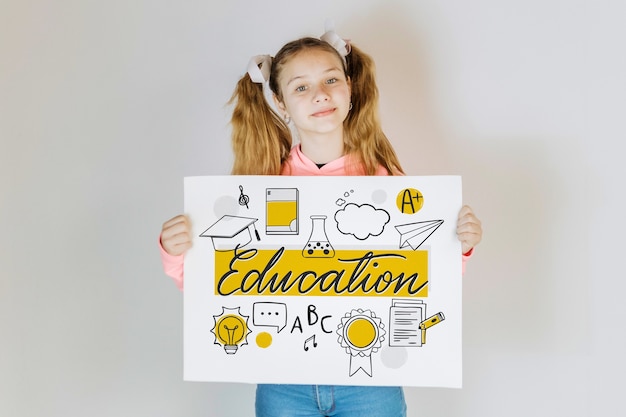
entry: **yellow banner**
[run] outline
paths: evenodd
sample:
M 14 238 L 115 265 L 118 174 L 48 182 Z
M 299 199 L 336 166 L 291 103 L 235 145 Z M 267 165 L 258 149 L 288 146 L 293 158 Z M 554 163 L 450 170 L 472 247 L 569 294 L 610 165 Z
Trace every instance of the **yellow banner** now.
M 269 250 L 252 249 L 220 252 L 215 251 L 215 295 L 224 296 L 234 295 L 273 296 L 365 296 L 388 297 L 428 297 L 428 252 L 424 250 L 336 250 L 332 258 L 326 257 L 315 258 L 303 257 L 302 250 L 290 250 L 280 248 Z

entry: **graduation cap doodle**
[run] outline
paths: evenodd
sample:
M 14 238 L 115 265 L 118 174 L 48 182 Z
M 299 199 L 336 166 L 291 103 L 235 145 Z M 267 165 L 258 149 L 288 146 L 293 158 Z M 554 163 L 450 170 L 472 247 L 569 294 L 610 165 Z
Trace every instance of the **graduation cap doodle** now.
M 246 246 L 251 242 L 252 233 L 255 234 L 257 241 L 260 241 L 260 236 L 254 224 L 258 219 L 238 216 L 224 215 L 206 230 L 198 236 L 203 237 L 211 237 L 215 251 L 227 251 Z
M 413 250 L 417 250 L 424 242 L 427 239 L 443 224 L 444 220 L 429 220 L 427 221 L 418 222 L 395 226 L 396 230 L 400 233 L 400 243 L 399 247 L 403 248 L 409 245 Z

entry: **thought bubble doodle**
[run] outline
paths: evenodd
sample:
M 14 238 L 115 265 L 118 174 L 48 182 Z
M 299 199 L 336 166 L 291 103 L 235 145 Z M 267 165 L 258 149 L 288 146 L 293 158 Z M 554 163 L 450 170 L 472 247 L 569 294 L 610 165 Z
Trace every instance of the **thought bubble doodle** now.
M 253 304 L 253 325 L 261 327 L 277 327 L 277 334 L 285 328 L 287 321 L 287 304 L 270 302 L 258 302 Z
M 349 203 L 342 209 L 336 212 L 334 217 L 339 231 L 346 235 L 351 235 L 360 240 L 364 240 L 371 236 L 379 236 L 383 231 L 385 226 L 390 220 L 390 216 L 388 212 L 382 209 L 378 209 L 368 204 L 360 205 Z
M 344 205 L 346 202 L 347 201 L 343 198 L 338 198 L 335 203 L 336 205 L 340 207 Z M 350 189 L 352 190 L 346 191 L 344 192 L 343 197 L 347 198 L 351 196 L 352 193 L 354 193 L 354 190 Z

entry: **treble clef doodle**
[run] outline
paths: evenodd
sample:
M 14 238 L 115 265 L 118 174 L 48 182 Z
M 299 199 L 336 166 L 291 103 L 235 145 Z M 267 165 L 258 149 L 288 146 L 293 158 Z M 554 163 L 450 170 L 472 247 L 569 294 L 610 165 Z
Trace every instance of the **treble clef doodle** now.
M 239 201 L 239 205 L 243 206 L 244 204 L 249 210 L 248 204 L 249 200 L 249 196 L 245 194 L 244 194 L 242 185 L 239 185 L 240 194 Z

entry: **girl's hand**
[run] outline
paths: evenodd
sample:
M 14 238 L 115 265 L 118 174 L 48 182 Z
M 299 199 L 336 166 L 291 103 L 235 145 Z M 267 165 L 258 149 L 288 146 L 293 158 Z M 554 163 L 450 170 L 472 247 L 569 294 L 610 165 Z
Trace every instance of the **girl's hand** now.
M 457 223 L 457 235 L 462 244 L 462 253 L 465 254 L 469 253 L 482 239 L 482 229 L 480 220 L 475 216 L 471 207 L 464 205 L 460 211 Z
M 184 215 L 179 215 L 163 223 L 161 235 L 161 244 L 164 250 L 169 254 L 175 256 L 182 255 L 192 246 L 191 237 L 191 231 L 189 219 Z

